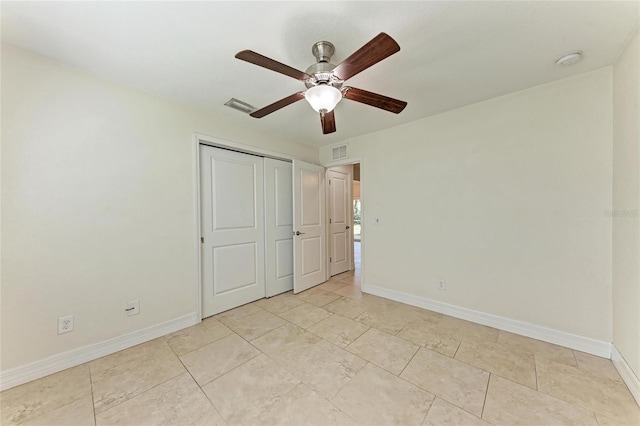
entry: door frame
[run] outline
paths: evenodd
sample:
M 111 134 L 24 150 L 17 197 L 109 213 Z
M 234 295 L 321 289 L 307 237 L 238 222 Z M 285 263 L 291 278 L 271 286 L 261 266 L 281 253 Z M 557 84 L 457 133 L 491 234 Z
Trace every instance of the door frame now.
M 356 163 L 360 163 L 360 174 L 361 178 L 360 182 L 360 199 L 362 203 L 364 203 L 366 186 L 363 182 L 364 180 L 363 176 L 366 176 L 364 162 L 363 158 L 359 156 L 355 156 L 340 160 L 326 162 L 322 164 L 326 169 L 337 166 L 352 165 Z M 360 272 L 361 289 L 366 293 L 365 276 L 365 233 L 366 233 L 364 224 L 365 222 L 365 208 L 361 212 L 361 238 L 360 247 L 361 251 Z M 328 262 L 328 253 L 327 255 L 327 264 Z M 353 244 L 353 238 L 351 240 Z M 353 248 L 351 253 L 353 254 Z M 355 261 L 354 263 L 354 269 L 355 267 Z M 353 255 L 352 259 L 353 262 Z
M 193 236 L 195 260 L 195 291 L 196 323 L 202 322 L 202 281 L 201 258 L 202 254 L 201 235 L 201 211 L 200 198 L 201 194 L 200 181 L 200 151 L 199 146 L 203 145 L 230 150 L 253 155 L 287 161 L 292 161 L 295 157 L 267 150 L 252 146 L 225 140 L 210 136 L 198 133 L 194 133 L 192 147 L 192 167 L 194 171 L 192 178 L 193 179 L 195 214 L 194 219 L 195 223 Z

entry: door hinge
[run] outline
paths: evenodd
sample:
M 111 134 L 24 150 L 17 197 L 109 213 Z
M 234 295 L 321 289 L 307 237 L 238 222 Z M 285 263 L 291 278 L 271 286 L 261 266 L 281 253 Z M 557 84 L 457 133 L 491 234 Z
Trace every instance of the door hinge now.
M 202 245 L 204 242 L 204 237 L 202 237 L 200 238 Z
M 332 258 L 330 256 L 330 264 L 332 262 Z
M 332 219 L 330 217 L 329 221 L 330 225 L 332 223 Z

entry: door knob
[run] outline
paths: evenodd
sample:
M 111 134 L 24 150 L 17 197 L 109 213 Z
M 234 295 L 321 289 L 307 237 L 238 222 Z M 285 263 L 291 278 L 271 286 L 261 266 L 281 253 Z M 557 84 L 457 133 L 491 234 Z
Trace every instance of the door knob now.
M 346 228 L 347 230 L 350 229 L 350 226 L 347 225 Z
M 297 231 L 295 233 L 296 237 L 297 236 L 305 234 L 305 233 Z

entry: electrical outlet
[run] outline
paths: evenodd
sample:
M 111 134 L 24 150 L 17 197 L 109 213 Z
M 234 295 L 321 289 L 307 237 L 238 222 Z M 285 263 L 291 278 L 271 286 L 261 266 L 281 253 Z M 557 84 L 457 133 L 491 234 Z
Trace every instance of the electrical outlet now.
M 139 303 L 138 299 L 134 301 L 128 302 L 125 311 L 126 311 L 128 316 L 131 316 L 136 315 L 140 313 Z
M 445 280 L 439 280 L 438 283 L 438 289 L 442 291 L 446 291 L 446 284 Z
M 74 329 L 74 315 L 69 315 L 71 316 L 67 316 L 58 318 L 58 334 L 62 334 L 73 331 Z

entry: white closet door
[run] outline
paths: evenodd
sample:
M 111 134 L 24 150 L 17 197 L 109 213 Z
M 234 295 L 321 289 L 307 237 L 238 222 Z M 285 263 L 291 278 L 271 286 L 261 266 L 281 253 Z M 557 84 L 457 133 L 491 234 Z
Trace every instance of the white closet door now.
M 293 159 L 294 213 L 294 294 L 326 281 L 326 249 L 325 188 L 324 183 L 325 169 L 319 166 Z
M 204 241 L 202 249 L 202 300 L 203 318 L 243 304 L 265 297 L 264 213 L 263 158 L 201 145 L 200 150 L 201 210 L 201 228 Z
M 265 212 L 266 244 L 266 286 L 267 298 L 293 289 L 293 238 L 292 163 L 268 158 L 264 158 L 265 180 Z

